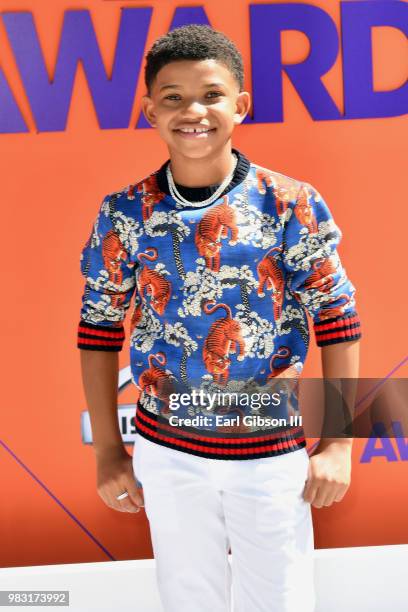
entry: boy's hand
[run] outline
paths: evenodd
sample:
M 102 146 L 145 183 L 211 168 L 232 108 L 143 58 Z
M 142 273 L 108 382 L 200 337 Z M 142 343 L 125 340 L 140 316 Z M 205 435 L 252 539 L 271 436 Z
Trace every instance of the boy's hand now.
M 99 495 L 108 506 L 116 510 L 124 512 L 132 512 L 136 513 L 140 511 L 140 507 L 144 507 L 143 490 L 137 487 L 132 462 L 132 458 L 123 447 L 96 453 L 97 469 L 97 490 Z M 128 492 L 128 497 L 118 501 L 115 497 L 126 491 Z
M 303 494 L 303 498 L 317 508 L 331 506 L 333 502 L 338 502 L 342 500 L 351 482 L 351 445 L 343 442 L 333 442 L 322 448 L 320 444 L 313 455 L 311 455 L 309 465 L 308 476 Z

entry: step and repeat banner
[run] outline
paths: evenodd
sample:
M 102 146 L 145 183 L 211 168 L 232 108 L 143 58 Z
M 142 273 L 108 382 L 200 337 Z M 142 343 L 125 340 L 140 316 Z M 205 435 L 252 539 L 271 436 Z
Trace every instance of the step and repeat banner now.
M 381 436 L 381 428 L 354 441 L 352 483 L 343 501 L 328 508 L 313 509 L 316 548 L 345 547 L 408 543 L 407 508 L 408 447 L 402 422 L 406 399 L 402 385 L 384 394 L 386 380 L 407 378 L 406 269 L 408 100 L 408 2 L 389 0 L 363 1 L 249 2 L 245 0 L 190 0 L 187 6 L 174 0 L 80 0 L 73 4 L 63 0 L 2 0 L 0 15 L 0 115 L 2 243 L 2 357 L 3 389 L 0 446 L 0 563 L 1 567 L 85 562 L 153 557 L 146 514 L 119 513 L 107 507 L 97 493 L 95 461 L 76 342 L 83 282 L 80 272 L 80 253 L 104 196 L 141 179 L 168 159 L 167 147 L 141 113 L 140 99 L 145 92 L 143 73 L 145 54 L 155 39 L 175 27 L 190 23 L 206 23 L 230 36 L 242 53 L 245 66 L 245 88 L 252 96 L 251 112 L 233 134 L 233 145 L 257 164 L 312 184 L 322 194 L 343 234 L 338 254 L 356 289 L 357 308 L 362 322 L 361 377 L 372 381 L 363 392 L 376 403 L 378 415 L 390 404 L 397 409 L 386 427 L 390 436 Z M 118 418 L 126 447 L 132 453 L 137 388 L 129 382 L 129 316 L 125 322 L 127 337 L 120 359 Z M 303 376 L 321 378 L 320 351 L 312 340 Z M 317 439 L 307 439 L 310 452 Z

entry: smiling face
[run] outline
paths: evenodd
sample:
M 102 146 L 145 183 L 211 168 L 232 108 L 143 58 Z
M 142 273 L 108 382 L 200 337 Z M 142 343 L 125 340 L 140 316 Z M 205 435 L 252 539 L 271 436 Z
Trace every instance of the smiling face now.
M 234 77 L 227 67 L 215 60 L 179 60 L 168 63 L 159 70 L 151 88 L 151 96 L 144 96 L 142 100 L 142 108 L 146 118 L 152 126 L 157 128 L 161 137 L 166 143 L 170 152 L 177 152 L 188 157 L 202 157 L 224 147 L 231 137 L 234 127 L 244 119 L 250 107 L 250 94 L 246 92 L 239 92 L 239 87 Z M 191 133 L 192 128 L 205 131 L 199 133 Z

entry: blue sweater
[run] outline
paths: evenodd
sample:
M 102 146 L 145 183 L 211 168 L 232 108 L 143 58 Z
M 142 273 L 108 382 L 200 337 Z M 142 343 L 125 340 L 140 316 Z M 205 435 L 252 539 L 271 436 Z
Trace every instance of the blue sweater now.
M 279 387 L 279 396 L 272 392 L 277 381 L 299 379 L 309 346 L 309 314 L 318 347 L 360 338 L 360 325 L 355 303 L 355 290 L 340 262 L 337 247 L 342 236 L 321 194 L 311 185 L 250 162 L 243 153 L 233 148 L 239 159 L 232 181 L 217 200 L 210 205 L 180 206 L 170 195 L 165 170 L 170 160 L 143 179 L 105 197 L 81 255 L 81 271 L 85 279 L 78 333 L 78 349 L 120 351 L 125 340 L 124 319 L 134 295 L 130 326 L 130 357 L 132 381 L 141 392 L 134 419 L 138 433 L 154 442 L 184 452 L 216 459 L 245 459 L 277 455 L 303 448 L 306 443 L 302 426 L 291 418 L 299 411 L 293 396 L 293 385 Z M 177 185 L 181 194 L 194 203 L 209 197 L 219 185 L 193 189 Z M 260 393 L 269 394 L 269 405 L 259 404 Z

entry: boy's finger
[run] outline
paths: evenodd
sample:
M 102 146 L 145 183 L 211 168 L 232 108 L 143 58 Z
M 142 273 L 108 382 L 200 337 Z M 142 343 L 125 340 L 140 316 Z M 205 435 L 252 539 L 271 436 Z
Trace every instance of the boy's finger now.
M 144 507 L 144 498 L 142 489 L 138 488 L 134 479 L 133 479 L 127 484 L 126 489 L 128 492 L 130 498 L 135 505 L 139 507 Z
M 115 486 L 115 490 L 110 489 L 109 491 L 104 499 L 108 506 L 115 510 L 123 512 L 134 512 L 135 508 L 134 504 L 130 501 L 130 497 L 128 496 L 121 499 L 117 499 L 117 496 L 125 492 L 125 487 L 121 486 L 120 490 L 119 492 Z
M 122 511 L 133 512 L 131 513 L 136 513 L 140 511 L 140 508 L 134 504 L 131 500 L 130 496 L 124 500 L 119 501 L 117 502 L 119 505 L 118 509 Z
M 306 482 L 306 484 L 303 492 L 303 496 L 304 500 L 310 503 L 314 503 L 313 502 L 318 490 L 318 485 L 313 482 L 313 478 L 309 477 Z

